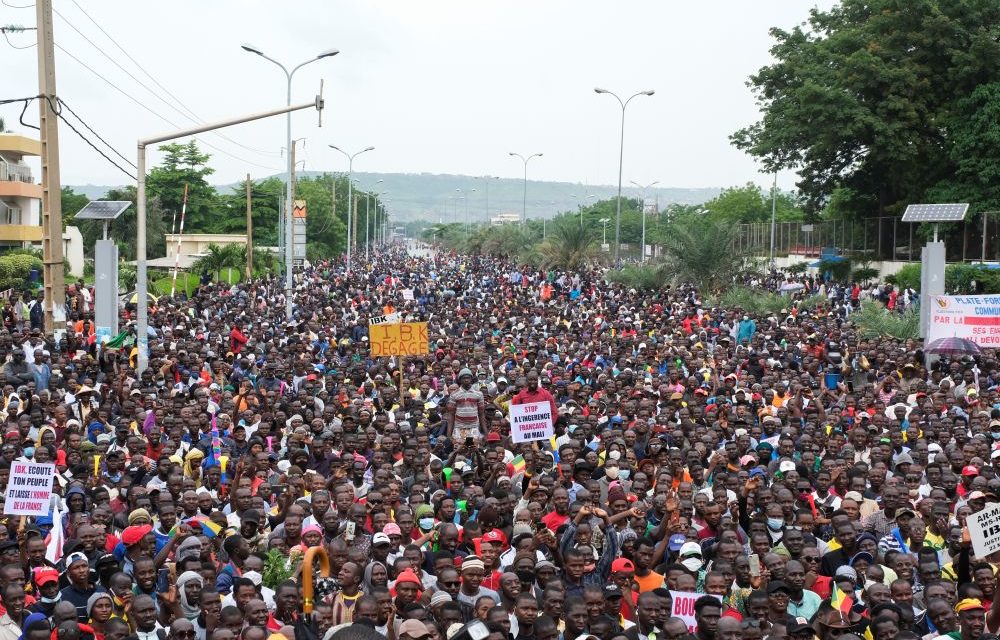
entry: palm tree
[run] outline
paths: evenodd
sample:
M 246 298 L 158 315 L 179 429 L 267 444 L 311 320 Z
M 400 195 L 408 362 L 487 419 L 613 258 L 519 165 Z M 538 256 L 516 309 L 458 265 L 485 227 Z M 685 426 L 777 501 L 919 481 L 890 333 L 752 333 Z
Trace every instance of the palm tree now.
M 581 226 L 573 221 L 561 221 L 551 224 L 547 239 L 538 248 L 543 269 L 556 268 L 574 271 L 582 270 L 596 261 L 598 255 L 596 237 L 586 228 Z
M 663 242 L 665 257 L 659 268 L 665 273 L 671 274 L 674 281 L 689 282 L 708 290 L 718 290 L 746 267 L 746 254 L 738 249 L 737 240 L 739 229 L 737 225 L 720 222 L 710 222 L 703 219 L 689 219 L 673 223 L 664 235 Z
M 220 280 L 221 269 L 231 265 L 232 259 L 232 251 L 225 247 L 221 247 L 213 243 L 209 245 L 207 253 L 196 260 L 192 265 L 191 271 L 214 273 L 216 281 Z

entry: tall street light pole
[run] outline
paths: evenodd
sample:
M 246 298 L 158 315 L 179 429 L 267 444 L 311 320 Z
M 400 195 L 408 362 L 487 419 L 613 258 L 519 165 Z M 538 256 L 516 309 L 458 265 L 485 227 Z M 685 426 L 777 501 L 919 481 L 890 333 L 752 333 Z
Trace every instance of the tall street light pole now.
M 347 245 L 346 268 L 347 273 L 350 273 L 352 266 L 352 231 L 353 209 L 353 161 L 356 156 L 374 149 L 373 145 L 352 154 L 345 151 L 334 145 L 327 145 L 331 148 L 343 154 L 349 160 L 349 171 L 348 180 L 349 186 L 348 201 L 347 224 Z
M 136 334 L 138 352 L 136 370 L 140 375 L 147 367 L 149 361 L 148 346 L 148 299 L 146 226 L 147 222 L 146 185 L 146 149 L 150 145 L 269 117 L 309 108 L 323 109 L 323 98 L 318 95 L 313 102 L 280 108 L 239 117 L 138 140 L 137 147 L 137 191 L 136 195 L 137 213 L 136 248 L 137 260 L 136 267 L 137 271 L 136 290 L 137 319 Z
M 605 89 L 595 87 L 594 91 L 598 94 L 607 94 L 612 96 L 620 103 L 622 112 L 621 119 L 619 168 L 615 233 L 615 241 L 614 260 L 616 264 L 619 262 L 620 248 L 621 199 L 624 135 L 625 113 L 627 106 L 632 99 L 641 95 L 651 96 L 656 92 L 653 90 L 648 90 L 640 92 L 634 94 L 624 101 L 615 93 Z
M 770 267 L 773 271 L 775 264 L 775 241 L 776 219 L 776 198 L 777 190 L 776 186 L 777 176 L 777 171 L 774 175 L 774 179 L 772 189 L 772 209 L 770 235 Z
M 521 154 L 513 152 L 509 152 L 509 156 L 517 157 L 522 160 L 524 167 L 523 194 L 522 225 L 526 223 L 526 199 L 527 177 L 527 166 L 529 161 L 533 158 L 538 157 L 542 157 L 544 153 L 535 153 L 526 157 Z
M 484 182 L 485 186 L 485 201 L 486 217 L 485 221 L 488 225 L 490 221 L 489 196 L 489 187 L 490 181 L 499 178 L 496 176 L 487 175 L 485 176 L 481 176 L 481 178 Z
M 291 120 L 291 111 L 286 114 L 286 136 L 288 153 L 287 178 L 285 229 L 285 269 L 286 318 L 291 319 L 293 306 L 292 294 L 293 284 L 293 217 L 291 213 L 293 208 L 293 187 L 292 183 L 293 163 Z M 304 66 L 321 59 L 335 56 L 340 52 L 334 48 L 323 51 L 314 57 L 299 64 L 289 71 L 285 66 L 276 60 L 266 55 L 258 48 L 250 44 L 240 45 L 244 50 L 258 55 L 279 67 L 286 74 L 286 106 L 291 106 L 291 94 L 292 80 L 295 72 Z
M 643 186 L 635 181 L 630 181 L 630 183 L 639 188 L 642 196 L 641 204 L 642 210 L 642 234 L 640 256 L 640 262 L 645 262 L 646 232 L 646 216 L 645 201 L 646 191 L 657 184 L 658 184 L 658 180 Z

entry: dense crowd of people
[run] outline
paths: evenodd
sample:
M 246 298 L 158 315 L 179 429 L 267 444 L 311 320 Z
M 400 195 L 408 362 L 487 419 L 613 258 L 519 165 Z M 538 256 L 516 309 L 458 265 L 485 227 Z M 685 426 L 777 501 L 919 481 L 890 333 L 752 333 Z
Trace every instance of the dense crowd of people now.
M 243 640 L 388 637 L 392 640 L 835 640 L 979 640 L 1000 629 L 996 555 L 976 556 L 967 524 L 1000 495 L 994 464 L 1000 456 L 1000 377 L 996 354 L 926 360 L 919 342 L 864 338 L 850 322 L 851 286 L 838 286 L 828 305 L 770 316 L 715 306 L 709 294 L 684 285 L 649 293 L 606 282 L 601 272 L 538 271 L 496 258 L 427 251 L 413 243 L 386 246 L 348 273 L 342 261 L 315 264 L 296 271 L 292 319 L 287 319 L 281 281 L 203 285 L 192 297 L 156 299 L 150 310 L 149 367 L 138 373 L 134 339 L 99 345 L 92 337 L 92 295 L 81 282 L 71 292 L 69 332 L 57 342 L 40 330 L 28 305 L 9 314 L 0 335 L 3 441 L 0 451 L 0 488 L 7 487 L 19 462 L 54 463 L 54 491 L 48 516 L 6 516 L 0 527 L 0 640 Z M 426 354 L 372 358 L 369 320 L 381 316 L 429 324 Z M 511 406 L 540 405 L 552 435 L 515 443 Z M 317 546 L 326 552 L 330 571 L 311 563 Z

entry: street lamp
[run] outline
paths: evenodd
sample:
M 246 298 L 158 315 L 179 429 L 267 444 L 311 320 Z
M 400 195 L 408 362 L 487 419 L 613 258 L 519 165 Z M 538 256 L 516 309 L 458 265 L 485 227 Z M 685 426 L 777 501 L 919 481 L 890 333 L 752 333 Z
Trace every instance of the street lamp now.
M 489 205 L 489 184 L 491 180 L 500 179 L 496 176 L 487 175 L 485 176 L 481 176 L 481 178 L 484 182 L 485 186 L 485 195 L 486 223 L 488 224 L 490 220 Z
M 347 224 L 347 260 L 346 267 L 347 273 L 350 273 L 352 265 L 352 251 L 353 187 L 353 161 L 356 156 L 374 149 L 373 145 L 352 154 L 345 151 L 334 145 L 327 145 L 331 148 L 341 153 L 348 158 L 349 164 L 349 169 L 348 182 L 349 186 L 348 201 Z
M 646 185 L 642 185 L 633 180 L 629 182 L 640 189 L 642 197 L 641 203 L 642 227 L 642 233 L 640 257 L 640 262 L 645 262 L 646 233 L 646 221 L 645 198 L 645 191 L 659 183 L 655 181 Z
M 526 199 L 527 177 L 527 166 L 529 161 L 533 158 L 538 157 L 542 157 L 543 153 L 536 153 L 526 157 L 518 153 L 513 152 L 509 152 L 509 156 L 517 157 L 522 160 L 524 167 L 523 196 L 523 201 L 522 224 L 526 223 Z
M 578 203 L 580 226 L 583 227 L 583 218 L 584 208 L 585 204 Z M 595 199 L 598 197 L 594 194 L 587 194 L 585 199 Z M 579 200 L 579 196 L 575 194 L 569 194 L 573 198 Z
M 598 222 L 604 225 L 603 231 L 603 235 L 602 246 L 607 246 L 607 225 L 610 221 L 610 218 L 601 218 Z
M 285 236 L 286 234 L 285 263 L 286 316 L 289 320 L 292 316 L 293 302 L 292 298 L 293 280 L 293 217 L 291 213 L 293 208 L 292 177 L 293 170 L 292 159 L 293 155 L 292 150 L 291 111 L 286 114 L 286 137 L 288 150 L 287 177 Z M 283 64 L 263 53 L 262 50 L 250 44 L 242 44 L 242 49 L 255 54 L 277 65 L 286 74 L 286 106 L 291 106 L 291 95 L 292 79 L 296 71 L 305 66 L 320 59 L 336 56 L 340 50 L 332 48 L 321 52 L 316 56 L 297 65 L 289 71 Z
M 624 101 L 615 93 L 605 89 L 595 87 L 594 91 L 598 94 L 608 94 L 614 97 L 618 101 L 621 106 L 622 114 L 621 119 L 620 142 L 619 170 L 617 200 L 617 205 L 615 235 L 615 244 L 614 259 L 616 264 L 619 260 L 620 246 L 621 199 L 621 192 L 624 138 L 625 111 L 628 104 L 632 99 L 641 95 L 651 96 L 656 92 L 653 90 L 647 90 L 634 94 Z

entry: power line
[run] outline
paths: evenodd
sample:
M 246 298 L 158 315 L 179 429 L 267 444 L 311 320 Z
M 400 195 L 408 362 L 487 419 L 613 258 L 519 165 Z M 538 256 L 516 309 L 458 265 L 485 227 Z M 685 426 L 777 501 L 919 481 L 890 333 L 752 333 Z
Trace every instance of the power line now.
M 135 175 L 129 172 L 117 163 L 78 130 L 62 115 L 61 109 L 57 109 L 53 104 L 53 100 L 49 97 L 45 96 L 56 116 L 73 131 L 76 135 L 110 163 L 117 168 L 123 173 L 134 181 L 137 179 Z M 61 104 L 57 97 L 56 102 Z
M 63 100 L 57 97 L 57 100 L 60 106 L 64 107 L 89 131 L 101 141 L 104 145 L 110 149 L 124 161 L 136 169 L 139 169 L 132 161 L 120 153 L 109 143 L 103 138 L 89 125 Z
M 4 6 L 15 9 L 27 9 L 34 8 L 36 4 L 32 3 L 27 5 L 14 5 L 10 4 L 5 0 L 0 0 Z
M 125 91 L 105 77 L 67 50 L 57 42 L 55 46 L 61 51 L 138 106 L 173 127 L 179 129 L 179 126 L 164 116 L 155 111 L 147 105 Z M 193 137 L 193 139 L 218 152 L 244 163 L 271 171 L 280 171 L 280 169 L 250 161 L 235 155 L 208 142 L 201 138 Z
M 174 100 L 183 110 L 177 108 L 167 102 L 125 69 L 95 44 L 63 16 L 54 10 L 56 14 L 110 60 L 141 85 L 163 102 L 185 117 L 198 124 L 204 123 L 203 119 L 199 116 L 174 94 L 161 83 L 149 72 L 131 55 L 91 16 L 83 8 L 76 0 L 71 0 L 80 12 L 97 27 L 106 38 L 158 87 Z M 274 156 L 277 152 L 258 149 L 244 144 L 230 138 L 220 132 L 214 132 L 215 135 L 249 151 L 263 155 Z

